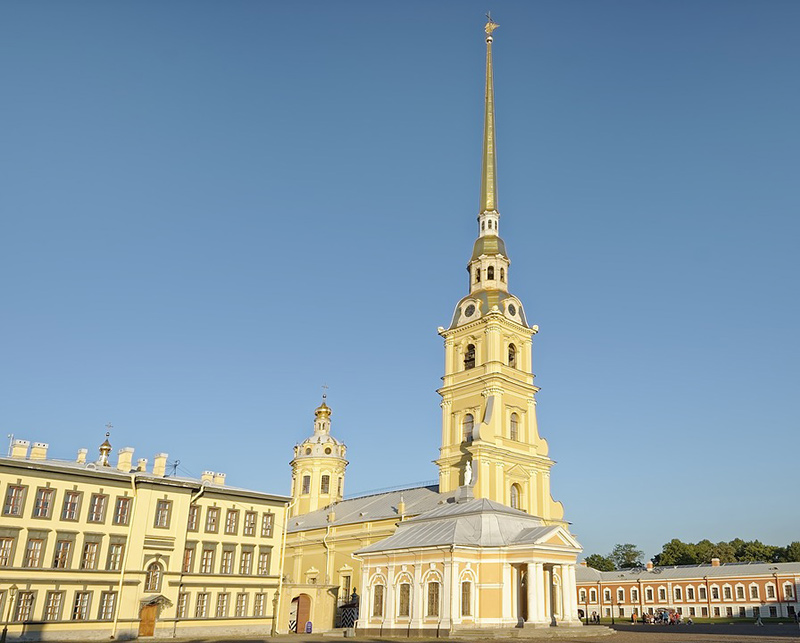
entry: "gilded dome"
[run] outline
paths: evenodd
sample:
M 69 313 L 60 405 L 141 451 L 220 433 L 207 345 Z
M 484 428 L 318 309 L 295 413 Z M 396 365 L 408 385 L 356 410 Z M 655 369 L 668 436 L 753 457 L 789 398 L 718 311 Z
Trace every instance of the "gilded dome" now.
M 507 257 L 504 241 L 498 235 L 486 234 L 488 235 L 478 237 L 474 244 L 472 256 L 470 261 L 474 261 L 482 255 L 500 255 Z

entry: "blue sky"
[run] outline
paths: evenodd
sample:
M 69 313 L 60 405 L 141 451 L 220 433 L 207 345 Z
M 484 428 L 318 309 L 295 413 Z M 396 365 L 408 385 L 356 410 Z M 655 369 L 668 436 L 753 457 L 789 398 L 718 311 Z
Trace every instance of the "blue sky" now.
M 541 331 L 533 343 L 540 427 L 557 461 L 551 484 L 587 553 L 606 553 L 618 542 L 634 542 L 652 556 L 669 540 L 752 538 L 779 545 L 800 537 L 797 506 L 798 268 L 800 143 L 798 83 L 800 3 L 779 1 L 439 2 L 5 2 L 0 9 L 0 166 L 1 392 L 0 429 L 51 446 L 51 455 L 70 459 L 80 446 L 95 451 L 110 420 L 114 447 L 133 445 L 139 458 L 166 451 L 184 473 L 227 471 L 229 484 L 288 493 L 290 449 L 310 432 L 322 385 L 328 383 L 334 433 L 349 445 L 348 493 L 433 479 L 440 436 L 438 395 L 444 352 L 437 332 L 467 288 L 466 265 L 477 230 L 484 61 L 483 15 L 490 8 L 496 21 L 495 64 L 501 228 L 513 263 L 510 286 Z

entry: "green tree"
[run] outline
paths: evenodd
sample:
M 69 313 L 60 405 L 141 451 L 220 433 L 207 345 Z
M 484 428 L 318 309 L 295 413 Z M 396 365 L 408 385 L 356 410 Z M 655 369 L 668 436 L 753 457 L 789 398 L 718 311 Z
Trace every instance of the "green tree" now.
M 782 549 L 781 556 L 782 562 L 800 562 L 800 541 L 794 541 Z
M 588 567 L 601 571 L 614 571 L 615 567 L 614 562 L 608 557 L 598 554 L 592 554 L 584 558 L 584 561 Z
M 644 552 L 636 548 L 634 544 L 627 543 L 625 544 L 617 544 L 609 555 L 609 557 L 617 569 L 626 569 L 643 565 L 643 558 Z
M 691 543 L 685 543 L 678 539 L 674 539 L 663 545 L 661 552 L 654 557 L 654 563 L 659 566 L 666 565 L 682 565 L 695 564 L 698 562 L 696 557 L 695 546 Z
M 766 545 L 757 540 L 746 542 L 737 552 L 737 560 L 741 562 L 747 562 L 772 561 L 776 551 L 775 546 Z
M 715 557 L 719 559 L 721 563 L 725 563 L 736 562 L 736 549 L 734 545 L 725 541 L 721 541 L 712 547 L 712 557 Z

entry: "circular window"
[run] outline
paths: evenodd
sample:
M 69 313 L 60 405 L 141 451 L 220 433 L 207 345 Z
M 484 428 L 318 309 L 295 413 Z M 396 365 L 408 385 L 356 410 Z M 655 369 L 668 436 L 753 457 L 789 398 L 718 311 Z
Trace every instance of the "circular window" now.
M 469 304 L 465 310 L 465 316 L 470 317 L 475 313 L 475 307 L 473 304 Z
M 329 447 L 325 449 L 325 454 L 330 455 L 332 452 L 331 448 Z
M 311 454 L 311 450 L 310 448 L 306 448 L 305 453 L 306 455 L 310 455 Z
M 508 311 L 511 316 L 516 316 L 517 311 L 515 305 L 513 304 L 509 304 L 508 307 Z

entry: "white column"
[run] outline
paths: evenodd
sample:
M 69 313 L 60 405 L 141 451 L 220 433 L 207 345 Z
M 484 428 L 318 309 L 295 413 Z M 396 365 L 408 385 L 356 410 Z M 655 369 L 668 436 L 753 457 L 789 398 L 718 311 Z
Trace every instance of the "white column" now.
M 360 629 L 364 629 L 368 627 L 370 612 L 370 591 L 368 585 L 368 561 L 364 560 L 361 566 L 361 579 L 359 612 L 359 616 L 356 627 Z
M 420 563 L 416 563 L 414 567 L 411 602 L 411 614 L 410 629 L 419 629 L 421 625 L 423 616 L 423 598 L 424 594 L 422 586 L 422 572 Z
M 513 568 L 508 562 L 503 562 L 503 569 L 502 607 L 501 614 L 503 621 L 510 621 L 513 617 L 513 602 L 515 594 L 513 590 L 514 585 Z M 476 600 L 478 595 L 478 588 L 476 582 Z M 477 619 L 478 615 L 474 613 L 474 618 Z M 480 576 L 476 580 L 480 583 Z M 477 613 L 477 599 L 475 602 Z
M 452 598 L 453 590 L 452 563 L 445 560 L 443 572 L 442 594 L 440 597 L 440 626 L 444 629 L 449 629 L 452 617 Z
M 540 592 L 537 591 L 538 585 L 540 585 L 539 579 L 541 563 L 527 563 L 527 623 L 537 623 L 541 620 L 539 611 L 538 596 Z
M 390 564 L 387 568 L 387 583 L 384 600 L 384 614 L 383 621 L 384 627 L 393 628 L 395 624 L 395 612 L 396 614 L 394 593 L 395 585 L 395 571 L 394 564 Z

